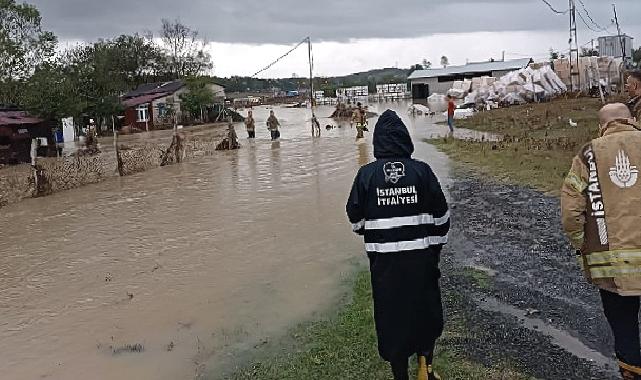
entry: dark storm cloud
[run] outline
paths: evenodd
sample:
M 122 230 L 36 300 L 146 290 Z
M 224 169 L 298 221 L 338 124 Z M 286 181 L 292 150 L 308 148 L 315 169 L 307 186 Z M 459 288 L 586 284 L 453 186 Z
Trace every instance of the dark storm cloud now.
M 112 37 L 118 34 L 151 31 L 157 33 L 162 18 L 177 18 L 196 29 L 209 41 L 256 43 L 289 43 L 309 34 L 316 40 L 343 41 L 353 38 L 377 38 L 414 37 L 437 33 L 524 30 L 564 30 L 568 24 L 567 17 L 553 14 L 541 0 L 404 0 L 400 1 L 378 0 L 361 1 L 329 0 L 312 1 L 288 0 L 108 0 L 28 0 L 42 11 L 45 26 L 64 39 L 90 40 Z M 619 0 L 617 3 L 622 24 L 638 30 L 641 23 L 641 0 Z M 595 21 L 605 26 L 609 25 L 612 15 L 611 3 L 599 0 L 583 0 Z M 561 11 L 567 8 L 567 0 L 548 0 Z M 580 29 L 586 26 L 579 24 Z

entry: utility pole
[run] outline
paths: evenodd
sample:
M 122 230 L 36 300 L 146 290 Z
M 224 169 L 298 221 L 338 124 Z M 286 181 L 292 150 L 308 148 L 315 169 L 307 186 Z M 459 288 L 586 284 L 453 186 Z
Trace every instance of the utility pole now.
M 614 12 L 614 17 L 617 28 L 618 38 L 621 46 L 623 63 L 624 62 L 625 64 L 626 54 L 623 38 L 622 37 L 620 25 L 618 21 L 618 17 L 616 8 L 616 4 L 612 4 Z
M 570 70 L 571 90 L 579 91 L 581 90 L 580 75 L 580 68 L 579 64 L 580 58 L 577 33 L 576 12 L 576 5 L 575 0 L 569 0 L 570 28 L 570 37 L 569 41 L 570 45 L 570 54 L 569 58 L 570 62 Z
M 309 68 L 309 77 L 310 99 L 310 106 L 312 113 L 312 137 L 315 137 L 315 120 L 316 120 L 314 108 L 315 96 L 314 96 L 313 73 L 313 65 L 312 48 L 311 37 L 307 37 L 308 48 Z M 319 131 L 319 137 L 320 135 L 320 129 Z

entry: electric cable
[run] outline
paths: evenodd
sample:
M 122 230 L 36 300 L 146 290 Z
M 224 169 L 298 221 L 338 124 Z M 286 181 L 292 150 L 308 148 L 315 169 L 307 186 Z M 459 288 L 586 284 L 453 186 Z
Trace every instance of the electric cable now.
M 554 8 L 554 6 L 547 0 L 542 0 L 552 11 L 553 12 L 557 14 L 565 15 L 571 10 L 569 9 L 568 9 L 564 11 L 560 11 Z

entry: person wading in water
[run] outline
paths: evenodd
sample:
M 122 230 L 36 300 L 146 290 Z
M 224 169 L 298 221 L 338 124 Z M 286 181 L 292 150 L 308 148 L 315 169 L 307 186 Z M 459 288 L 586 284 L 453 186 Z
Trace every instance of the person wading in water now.
M 272 110 L 268 119 L 267 122 L 268 129 L 270 130 L 272 140 L 276 140 L 280 138 L 280 134 L 279 129 L 280 124 L 274 113 L 274 111 Z
M 249 139 L 254 139 L 255 137 L 255 121 L 253 117 L 253 111 L 249 109 L 247 118 L 245 120 L 245 124 Z
M 375 127 L 373 139 L 375 162 L 362 167 L 356 177 L 346 207 L 347 214 L 355 232 L 364 237 L 366 251 L 369 258 L 374 304 L 374 310 L 379 352 L 382 358 L 391 363 L 394 380 L 408 380 L 408 358 L 416 353 L 419 363 L 419 379 L 440 379 L 431 367 L 436 339 L 442 335 L 444 322 L 439 281 L 440 276 L 439 265 L 441 249 L 447 242 L 450 220 L 448 206 L 438 180 L 428 164 L 411 158 L 414 147 L 407 128 L 395 112 L 388 110 L 379 119 Z
M 357 134 L 357 139 L 361 139 L 364 138 L 364 132 L 366 125 L 366 113 L 363 109 L 361 103 L 357 103 L 357 109 L 353 113 L 353 120 L 356 124 Z

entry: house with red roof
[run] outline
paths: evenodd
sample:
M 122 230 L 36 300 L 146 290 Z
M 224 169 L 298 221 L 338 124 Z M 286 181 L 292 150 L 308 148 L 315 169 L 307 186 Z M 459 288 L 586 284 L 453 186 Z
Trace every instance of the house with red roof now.
M 130 126 L 140 130 L 147 131 L 155 129 L 162 126 L 173 125 L 174 119 L 174 114 L 178 121 L 182 120 L 183 112 L 181 105 L 182 101 L 181 96 L 189 91 L 183 79 L 174 81 L 144 84 L 132 91 L 124 95 L 121 102 L 125 110 L 123 124 L 125 126 Z M 225 97 L 225 88 L 221 85 L 210 83 L 209 86 L 216 98 L 223 102 Z

